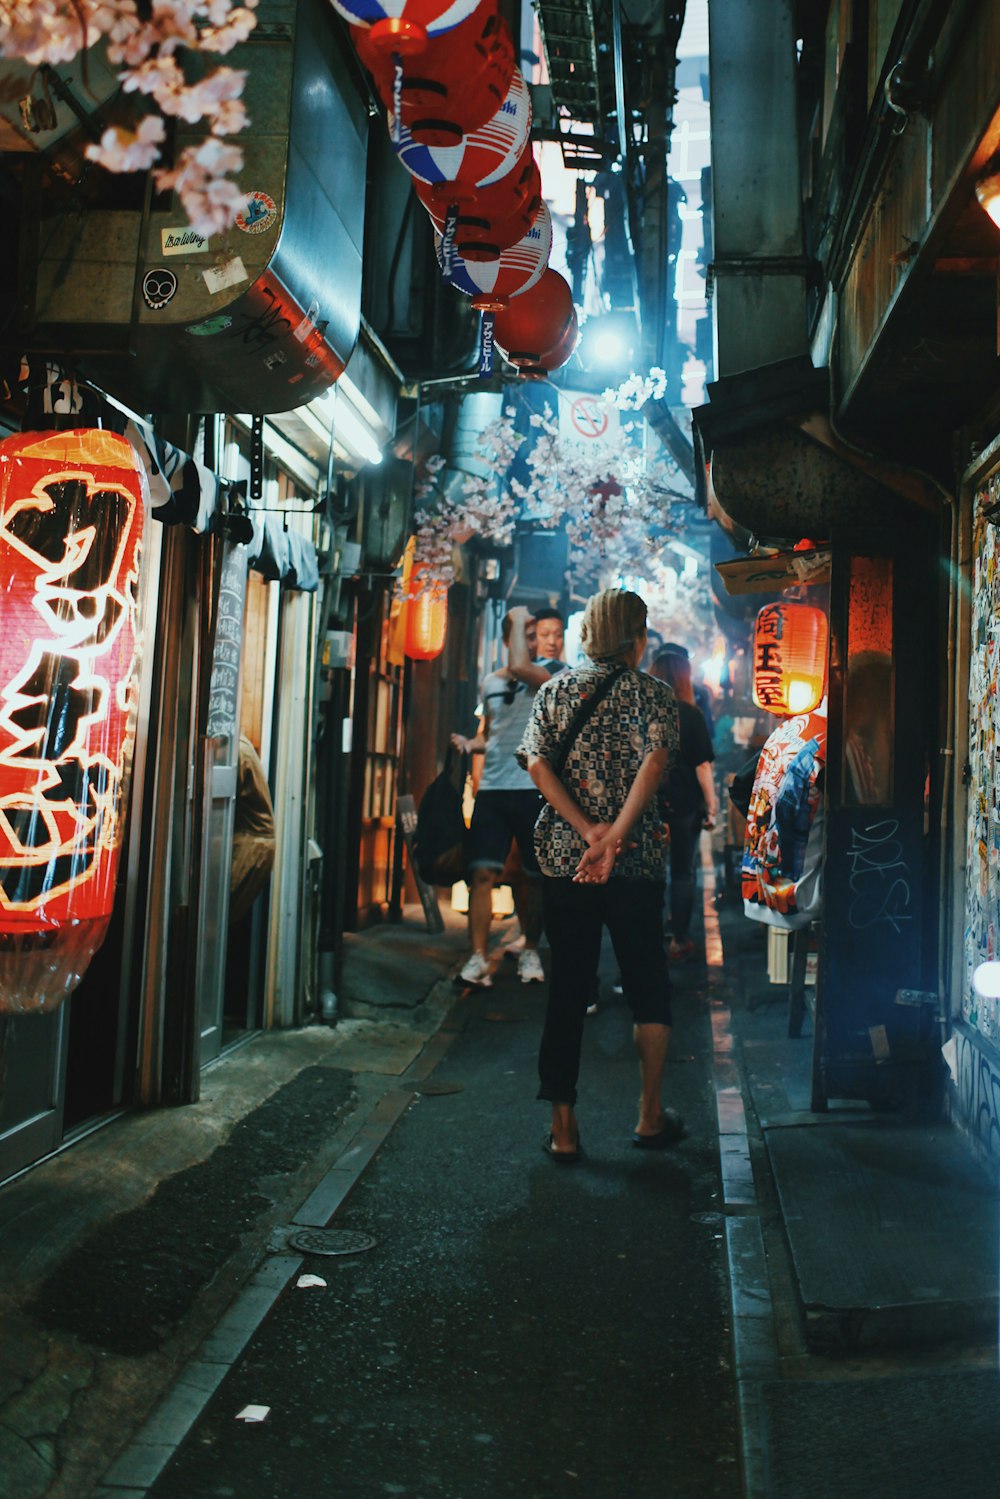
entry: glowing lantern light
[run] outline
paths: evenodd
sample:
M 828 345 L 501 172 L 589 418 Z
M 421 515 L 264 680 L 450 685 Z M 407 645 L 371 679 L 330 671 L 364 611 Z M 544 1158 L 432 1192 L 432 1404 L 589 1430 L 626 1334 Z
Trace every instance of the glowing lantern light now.
M 753 700 L 757 706 L 769 712 L 785 716 L 810 712 L 818 706 L 824 695 L 828 638 L 828 624 L 824 611 L 814 606 L 798 603 L 775 603 L 761 609 L 756 620 L 753 648 Z
M 98 429 L 18 435 L 0 441 L 0 1012 L 21 1013 L 55 1008 L 75 987 L 105 935 L 112 910 L 134 743 L 139 649 L 139 566 L 148 495 L 145 473 L 126 439 Z
M 371 43 L 388 54 L 397 53 L 405 55 L 421 54 L 426 47 L 429 39 L 449 30 L 467 18 L 476 8 L 478 0 L 332 0 L 335 8 L 351 25 L 369 27 Z
M 426 570 L 423 564 L 415 563 L 411 570 L 406 608 L 407 616 L 404 649 L 407 656 L 412 660 L 427 661 L 436 658 L 444 649 L 447 627 L 447 586 L 442 583 L 426 583 L 421 576 Z
M 494 336 L 506 359 L 512 364 L 537 367 L 543 359 L 571 337 L 576 324 L 576 316 L 571 289 L 563 276 L 549 268 L 507 308 L 498 312 L 494 326 Z M 575 339 L 565 355 L 567 359 L 575 345 Z
M 400 123 L 420 145 L 459 145 L 463 136 L 484 125 L 501 107 L 510 88 L 515 64 L 513 45 L 506 22 L 498 15 L 495 0 L 483 0 L 474 13 L 455 27 L 435 37 L 398 75 L 392 53 L 373 41 L 371 29 L 353 26 L 349 31 L 362 63 L 371 73 L 380 98 L 389 111 L 399 110 Z
M 511 299 L 521 295 L 535 285 L 545 272 L 551 247 L 552 233 L 551 217 L 547 205 L 542 200 L 534 223 L 526 235 L 514 245 L 503 250 L 497 258 L 490 261 L 466 260 L 453 250 L 448 280 L 456 289 L 473 298 L 473 306 L 482 310 L 498 310 L 506 307 Z M 438 259 L 442 259 L 442 241 L 438 238 L 437 247 Z
M 506 176 L 518 164 L 529 138 L 532 118 L 530 95 L 519 70 L 515 68 L 507 95 L 498 109 L 483 125 L 463 137 L 455 144 L 444 146 L 428 146 L 416 141 L 401 121 L 397 132 L 391 111 L 389 119 L 393 148 L 402 164 L 413 177 L 430 185 L 443 184 L 485 186 Z
M 458 210 L 454 235 L 454 249 L 464 261 L 493 261 L 527 234 L 536 220 L 542 202 L 540 173 L 529 142 L 513 171 L 494 183 L 484 187 L 468 187 L 452 184 L 434 186 L 414 181 L 414 189 L 440 236 L 445 232 L 448 209 L 453 204 Z

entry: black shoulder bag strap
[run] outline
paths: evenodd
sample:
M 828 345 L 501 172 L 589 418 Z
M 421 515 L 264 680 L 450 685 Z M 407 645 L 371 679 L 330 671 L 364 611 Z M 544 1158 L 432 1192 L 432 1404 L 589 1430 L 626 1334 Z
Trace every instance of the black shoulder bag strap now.
M 599 705 L 608 694 L 615 683 L 627 670 L 622 666 L 611 672 L 581 704 L 572 720 L 555 756 L 550 763 L 555 775 L 561 779 L 570 753 L 580 733 Z

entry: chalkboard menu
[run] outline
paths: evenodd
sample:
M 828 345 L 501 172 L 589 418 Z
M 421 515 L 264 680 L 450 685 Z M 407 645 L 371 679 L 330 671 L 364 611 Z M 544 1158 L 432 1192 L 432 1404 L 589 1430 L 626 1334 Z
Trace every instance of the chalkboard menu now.
M 240 664 L 247 571 L 246 553 L 242 546 L 227 544 L 223 557 L 217 607 L 208 713 L 207 734 L 209 738 L 223 737 L 234 739 L 238 732 L 239 688 Z

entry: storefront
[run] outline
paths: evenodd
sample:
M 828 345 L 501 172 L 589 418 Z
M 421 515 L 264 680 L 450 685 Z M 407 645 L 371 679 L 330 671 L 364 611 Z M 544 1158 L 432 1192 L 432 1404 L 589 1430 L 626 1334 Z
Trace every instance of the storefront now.
M 9 1176 L 132 1103 L 183 1102 L 198 1097 L 199 1070 L 234 1040 L 265 1023 L 289 1023 L 281 1007 L 282 985 L 307 993 L 301 934 L 279 914 L 290 906 L 300 926 L 307 864 L 310 734 L 315 663 L 317 565 L 313 543 L 315 494 L 286 519 L 265 510 L 235 525 L 229 510 L 231 489 L 245 463 L 234 428 L 201 433 L 205 457 L 221 454 L 217 469 L 196 461 L 120 410 L 103 415 L 123 428 L 150 472 L 152 507 L 144 538 L 141 659 L 131 795 L 108 934 L 72 996 L 50 1012 L 4 1016 L 6 1072 L 0 1130 L 0 1178 Z M 301 768 L 296 785 L 275 810 L 275 902 L 263 891 L 240 916 L 240 941 L 230 941 L 229 907 L 234 825 L 241 778 L 241 745 L 261 763 L 262 780 L 280 764 Z M 294 511 L 303 487 L 267 457 L 264 470 L 282 509 Z M 76 411 L 65 415 L 81 426 L 95 418 Z
M 953 1084 L 952 1105 L 956 1118 L 994 1167 L 1000 1159 L 1000 987 L 996 982 L 1000 952 L 1000 706 L 997 689 L 1000 660 L 1000 537 L 1000 441 L 995 440 L 966 475 L 960 494 L 953 562 L 954 580 L 953 699 L 955 786 L 951 858 L 949 991 L 951 996 L 952 1039 L 948 1051 Z

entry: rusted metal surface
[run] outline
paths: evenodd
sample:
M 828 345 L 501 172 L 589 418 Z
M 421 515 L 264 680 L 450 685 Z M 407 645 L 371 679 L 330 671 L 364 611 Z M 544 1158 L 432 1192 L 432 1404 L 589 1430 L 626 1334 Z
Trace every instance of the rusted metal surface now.
M 840 293 L 839 376 L 841 389 L 849 393 L 898 291 L 904 283 L 915 258 L 907 252 L 921 243 L 929 209 L 926 194 L 927 164 L 930 141 L 928 126 L 924 120 L 915 116 L 900 142 L 862 229 Z
M 731 442 L 713 451 L 712 476 L 716 492 L 728 515 L 755 535 L 795 538 L 806 535 L 826 538 L 833 528 L 843 526 L 889 526 L 903 522 L 910 508 L 900 496 L 792 426 Z
M 838 384 L 842 394 L 841 411 L 849 408 L 883 334 L 896 313 L 903 317 L 904 294 L 926 279 L 939 255 L 955 258 L 978 253 L 978 238 L 968 239 L 968 215 L 962 212 L 971 196 L 976 163 L 1000 142 L 1000 77 L 994 63 L 1000 49 L 1000 5 L 954 7 L 934 49 L 936 64 L 929 118 L 912 113 L 902 134 L 892 138 L 891 151 L 857 239 L 840 287 Z M 913 340 L 919 345 L 921 330 L 914 325 Z

